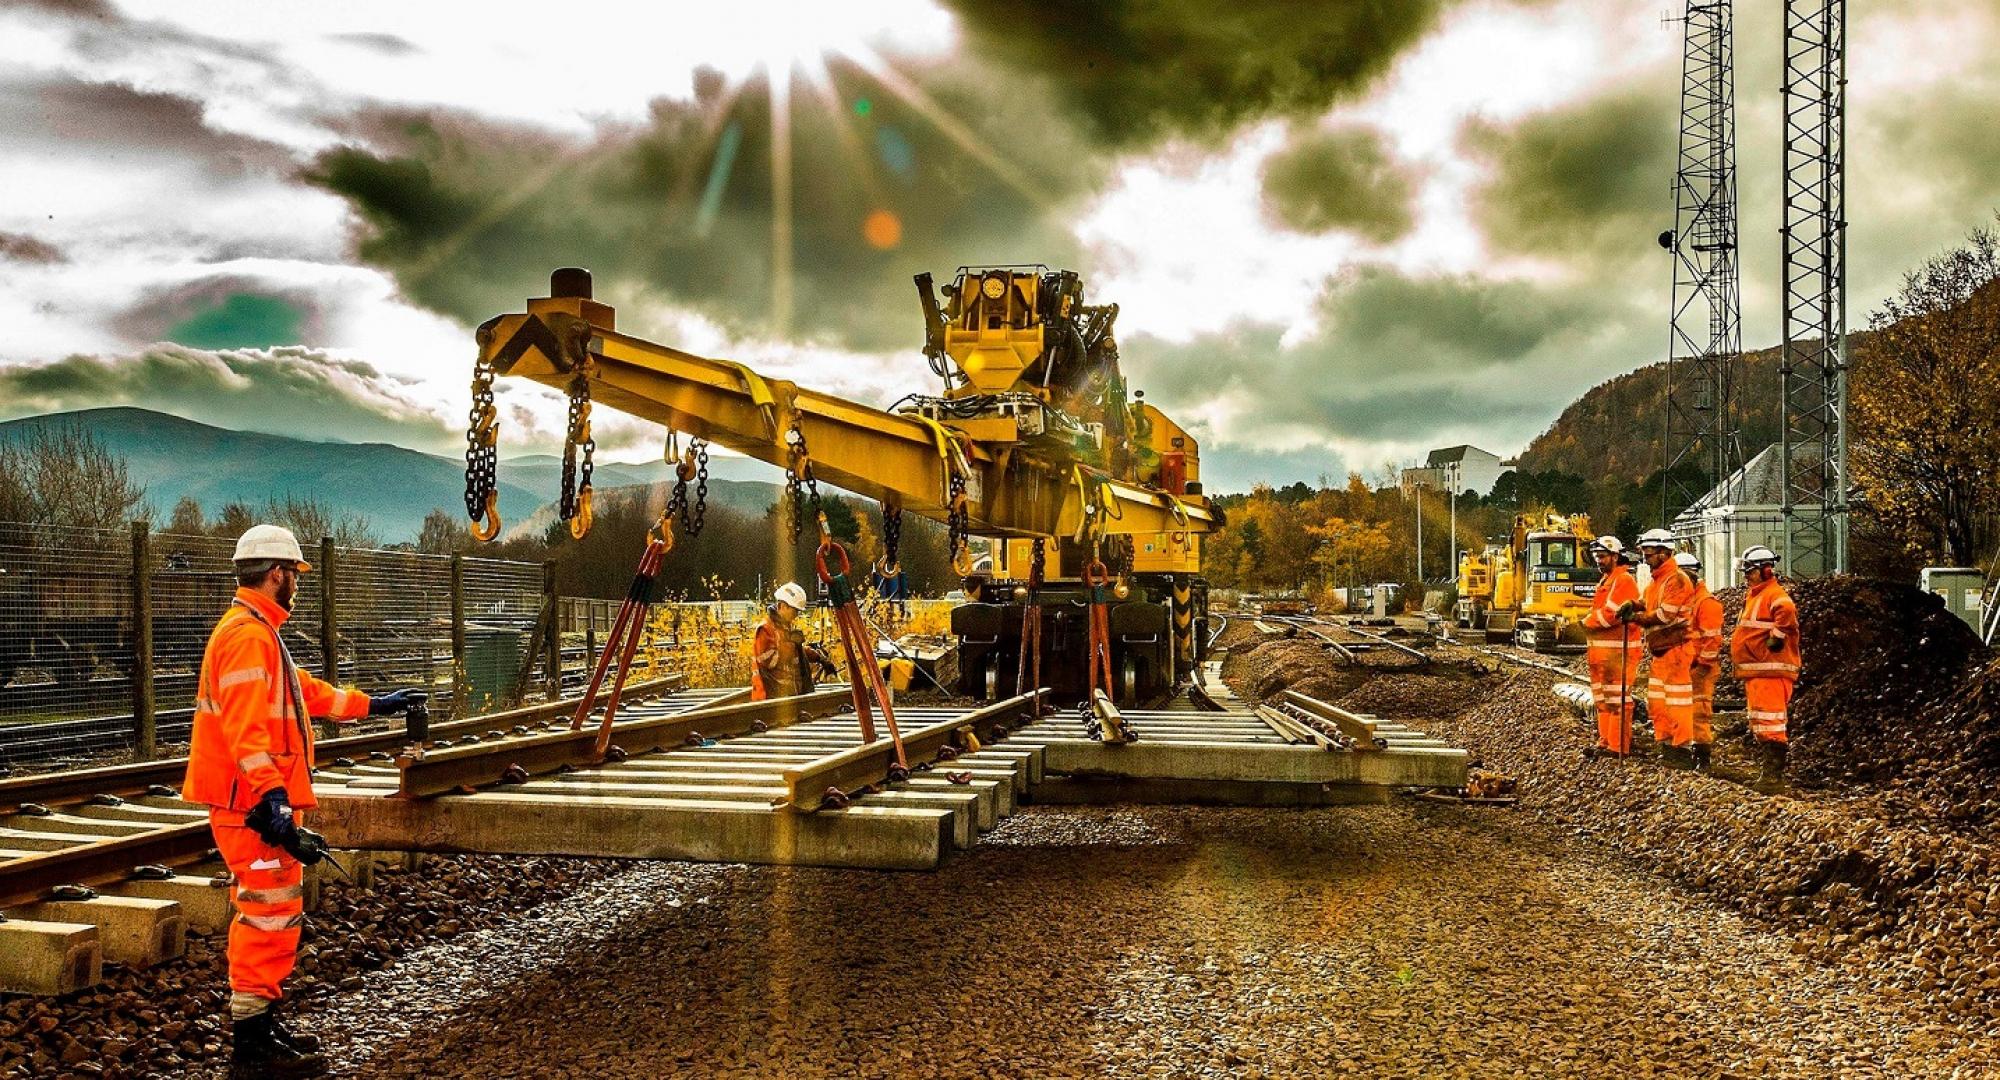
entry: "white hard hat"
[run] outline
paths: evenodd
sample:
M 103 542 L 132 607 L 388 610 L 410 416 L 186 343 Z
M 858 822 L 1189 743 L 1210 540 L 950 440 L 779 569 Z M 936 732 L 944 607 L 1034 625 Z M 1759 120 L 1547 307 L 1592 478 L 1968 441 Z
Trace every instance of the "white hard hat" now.
M 1695 554 L 1687 552 L 1680 552 L 1673 557 L 1676 564 L 1686 569 L 1697 570 L 1701 568 L 1700 559 Z
M 775 600 L 791 607 L 795 610 L 802 612 L 806 610 L 809 602 L 804 589 L 798 584 L 794 582 L 788 582 L 778 588 L 774 595 Z
M 1589 547 L 1593 552 L 1600 551 L 1618 555 L 1623 549 L 1623 544 L 1615 535 L 1605 534 L 1597 537 L 1590 543 Z
M 1778 555 L 1766 546 L 1758 545 L 1750 548 L 1743 552 L 1739 561 L 1739 570 L 1746 571 L 1757 565 L 1775 565 L 1779 560 Z
M 295 535 L 288 529 L 278 525 L 260 524 L 247 529 L 239 538 L 232 559 L 236 562 L 268 560 L 293 563 L 300 572 L 310 571 L 311 566 L 305 559 Z
M 1675 538 L 1671 531 L 1661 528 L 1656 528 L 1646 532 L 1638 539 L 1638 546 L 1643 549 L 1649 547 L 1662 547 L 1671 549 L 1675 543 Z

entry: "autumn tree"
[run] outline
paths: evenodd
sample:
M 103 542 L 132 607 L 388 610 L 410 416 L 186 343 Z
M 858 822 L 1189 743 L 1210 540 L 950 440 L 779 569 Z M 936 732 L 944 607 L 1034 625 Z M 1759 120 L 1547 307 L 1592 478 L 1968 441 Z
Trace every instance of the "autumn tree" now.
M 1990 229 L 1974 230 L 1965 245 L 1933 259 L 1906 276 L 1903 287 L 1870 317 L 1875 336 L 1864 362 L 1854 367 L 1850 424 L 1856 436 L 1852 451 L 1852 475 L 1870 515 L 1909 549 L 1954 565 L 1975 565 L 1985 551 L 1981 525 L 2000 504 L 2000 425 L 1993 420 L 2000 412 L 2000 236 Z
M 429 554 L 450 554 L 469 551 L 474 543 L 463 517 L 440 508 L 435 508 L 423 519 L 416 542 L 417 551 Z
M 1387 525 L 1334 516 L 1317 525 L 1307 527 L 1307 531 L 1320 541 L 1312 559 L 1324 572 L 1325 580 L 1334 585 L 1351 586 L 1362 580 L 1381 576 L 1392 559 L 1392 543 Z

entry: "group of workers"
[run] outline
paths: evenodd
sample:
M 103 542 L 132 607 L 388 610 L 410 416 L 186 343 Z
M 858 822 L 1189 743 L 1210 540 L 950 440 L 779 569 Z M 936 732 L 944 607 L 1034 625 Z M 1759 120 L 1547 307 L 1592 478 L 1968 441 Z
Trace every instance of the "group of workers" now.
M 1672 532 L 1657 528 L 1641 536 L 1636 546 L 1651 578 L 1642 591 L 1618 537 L 1601 535 L 1588 546 L 1600 573 L 1591 609 L 1583 621 L 1588 640 L 1587 660 L 1598 727 L 1593 755 L 1630 756 L 1635 705 L 1633 687 L 1642 661 L 1647 664 L 1646 707 L 1663 764 L 1707 772 L 1712 763 L 1714 694 L 1721 668 L 1723 608 L 1702 579 L 1699 558 L 1676 550 Z M 1738 563 L 1746 588 L 1743 608 L 1729 642 L 1732 672 L 1745 686 L 1749 735 L 1761 754 L 1759 787 L 1770 791 L 1782 785 L 1786 757 L 1788 708 L 1801 667 L 1801 639 L 1796 605 L 1777 579 L 1778 556 L 1765 546 L 1745 550 Z

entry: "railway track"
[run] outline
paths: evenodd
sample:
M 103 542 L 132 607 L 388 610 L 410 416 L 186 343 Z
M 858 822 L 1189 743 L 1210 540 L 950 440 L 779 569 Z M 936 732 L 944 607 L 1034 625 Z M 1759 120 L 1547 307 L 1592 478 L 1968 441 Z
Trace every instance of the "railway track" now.
M 179 955 L 186 929 L 222 930 L 229 919 L 227 881 L 213 850 L 205 808 L 182 801 L 176 788 L 186 769 L 185 757 L 0 780 L 0 954 L 12 954 L 0 966 L 0 992 L 65 993 L 99 982 L 104 960 L 142 966 Z M 566 724 L 577 703 L 567 699 L 432 726 L 433 745 L 459 745 Z M 402 730 L 386 730 L 319 741 L 316 755 L 329 765 L 387 759 L 407 741 Z M 680 688 L 685 680 L 676 676 L 628 686 L 624 695 L 638 713 L 653 700 Z M 689 691 L 686 707 L 707 703 L 714 694 Z
M 1433 661 L 1430 655 L 1415 647 L 1393 639 L 1387 635 L 1348 624 L 1315 616 L 1266 616 L 1258 621 L 1294 628 L 1312 635 L 1350 664 L 1361 663 L 1360 654 L 1368 650 L 1384 649 L 1398 653 L 1416 662 L 1417 666 L 1427 666 Z M 1360 641 L 1342 640 L 1336 634 L 1362 639 Z

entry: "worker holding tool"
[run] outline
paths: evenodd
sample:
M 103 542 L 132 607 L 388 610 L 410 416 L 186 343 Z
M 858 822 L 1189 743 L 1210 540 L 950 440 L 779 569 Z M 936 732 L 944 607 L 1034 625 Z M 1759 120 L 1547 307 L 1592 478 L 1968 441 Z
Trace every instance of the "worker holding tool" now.
M 1675 561 L 1694 583 L 1695 591 L 1692 603 L 1695 654 L 1690 670 L 1690 680 L 1693 691 L 1692 736 L 1691 753 L 1695 771 L 1708 772 L 1712 765 L 1713 732 L 1713 701 L 1720 670 L 1723 615 L 1723 604 L 1711 593 L 1702 577 L 1702 567 L 1698 556 L 1683 551 L 1675 556 Z
M 1769 794 L 1782 789 L 1786 758 L 1788 707 L 1801 669 L 1802 649 L 1796 604 L 1777 579 L 1778 556 L 1766 546 L 1755 546 L 1744 552 L 1739 561 L 1747 589 L 1744 605 L 1731 638 L 1731 660 L 1734 674 L 1745 683 L 1749 731 L 1762 754 L 1762 770 L 1756 788 Z
M 1674 559 L 1674 536 L 1667 529 L 1653 529 L 1641 536 L 1638 546 L 1651 575 L 1641 600 L 1625 604 L 1620 615 L 1644 630 L 1644 643 L 1650 658 L 1647 696 L 1649 713 L 1662 762 L 1672 768 L 1692 768 L 1693 704 L 1692 666 L 1696 650 L 1692 621 L 1695 592 L 1693 582 Z
M 757 628 L 753 640 L 752 700 L 794 696 L 814 690 L 811 667 L 816 666 L 826 670 L 837 670 L 832 660 L 824 651 L 806 642 L 804 633 L 795 624 L 808 606 L 807 594 L 797 582 L 787 582 L 776 590 L 766 621 Z
M 1592 607 L 1582 620 L 1588 641 L 1587 662 L 1598 724 L 1598 741 L 1590 752 L 1629 755 L 1632 713 L 1631 676 L 1638 630 L 1619 614 L 1640 597 L 1636 582 L 1621 560 L 1623 545 L 1615 535 L 1601 535 L 1587 547 L 1601 575 L 1594 594 Z
M 325 840 L 297 823 L 295 812 L 313 807 L 313 715 L 348 722 L 365 715 L 395 715 L 421 703 L 427 695 L 409 689 L 374 698 L 334 686 L 296 668 L 279 632 L 291 613 L 299 577 L 310 569 L 292 532 L 276 525 L 255 525 L 240 537 L 233 556 L 238 586 L 231 605 L 212 633 L 203 656 L 183 798 L 206 805 L 216 846 L 235 879 L 232 900 L 239 913 L 229 928 L 227 954 L 233 1034 L 232 1077 L 308 1077 L 322 1070 L 317 1039 L 288 1031 L 277 1014 L 284 980 L 294 969 L 303 913 L 303 868 L 327 857 Z

